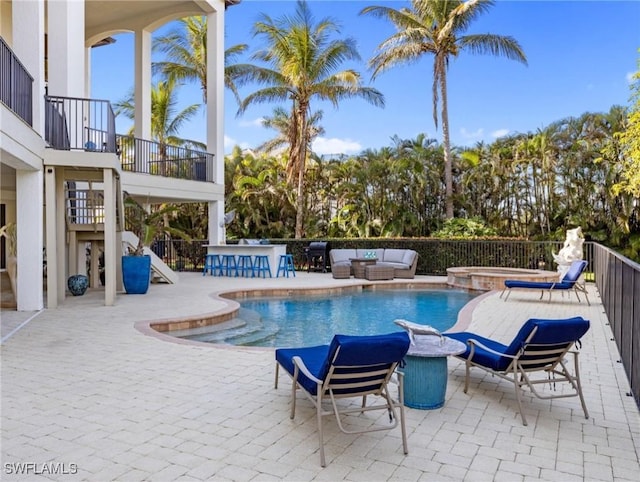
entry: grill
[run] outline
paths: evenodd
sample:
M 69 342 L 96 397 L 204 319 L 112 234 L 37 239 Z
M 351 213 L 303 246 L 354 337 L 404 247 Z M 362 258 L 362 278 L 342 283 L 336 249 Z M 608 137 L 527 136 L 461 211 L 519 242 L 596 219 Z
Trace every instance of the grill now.
M 307 272 L 313 269 L 313 271 L 319 271 L 326 273 L 329 266 L 329 242 L 311 242 L 308 247 L 303 248 L 306 256 Z

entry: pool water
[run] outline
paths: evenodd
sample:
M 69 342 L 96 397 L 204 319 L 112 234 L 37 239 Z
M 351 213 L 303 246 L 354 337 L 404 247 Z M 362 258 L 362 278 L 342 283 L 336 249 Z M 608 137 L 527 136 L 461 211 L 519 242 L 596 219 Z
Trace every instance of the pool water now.
M 431 289 L 427 290 L 384 290 L 366 291 L 336 295 L 310 295 L 281 298 L 256 298 L 240 301 L 241 308 L 237 318 L 217 325 L 189 330 L 174 335 L 193 340 L 247 346 L 280 347 L 295 347 L 328 344 L 335 334 L 365 335 L 380 334 L 401 330 L 393 321 L 401 319 L 432 326 L 443 332 L 455 324 L 460 309 L 477 295 L 464 290 L 448 289 Z

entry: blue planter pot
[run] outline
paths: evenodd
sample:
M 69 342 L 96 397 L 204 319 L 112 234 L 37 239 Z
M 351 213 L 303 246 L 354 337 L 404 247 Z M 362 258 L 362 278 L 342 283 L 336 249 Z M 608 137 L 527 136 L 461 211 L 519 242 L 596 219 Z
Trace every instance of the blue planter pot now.
M 122 256 L 122 262 L 123 282 L 125 289 L 128 294 L 145 294 L 148 290 L 150 282 L 151 260 L 150 256 L 145 255 L 143 256 Z
M 84 294 L 88 287 L 88 280 L 87 276 L 83 275 L 73 275 L 68 278 L 67 283 L 68 288 L 72 295 L 76 296 L 80 296 Z

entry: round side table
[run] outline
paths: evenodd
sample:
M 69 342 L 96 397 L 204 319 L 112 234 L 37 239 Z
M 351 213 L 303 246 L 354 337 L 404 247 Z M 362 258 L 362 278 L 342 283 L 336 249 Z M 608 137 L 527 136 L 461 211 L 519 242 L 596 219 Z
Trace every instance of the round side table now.
M 406 365 L 404 369 L 404 405 L 411 408 L 422 409 L 437 409 L 444 405 L 448 377 L 447 362 L 447 357 L 463 353 L 466 349 L 466 344 L 450 338 L 430 335 L 415 335 L 415 342 L 410 347 L 406 357 Z

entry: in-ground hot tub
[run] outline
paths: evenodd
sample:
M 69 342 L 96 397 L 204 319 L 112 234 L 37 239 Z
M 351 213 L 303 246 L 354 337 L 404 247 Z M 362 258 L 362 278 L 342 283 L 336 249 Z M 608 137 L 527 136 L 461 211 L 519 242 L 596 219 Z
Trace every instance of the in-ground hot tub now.
M 448 285 L 455 287 L 481 291 L 500 290 L 504 289 L 504 281 L 512 279 L 524 281 L 551 282 L 559 281 L 559 273 L 550 271 L 501 267 L 455 267 L 446 269 L 448 277 L 447 281 Z

